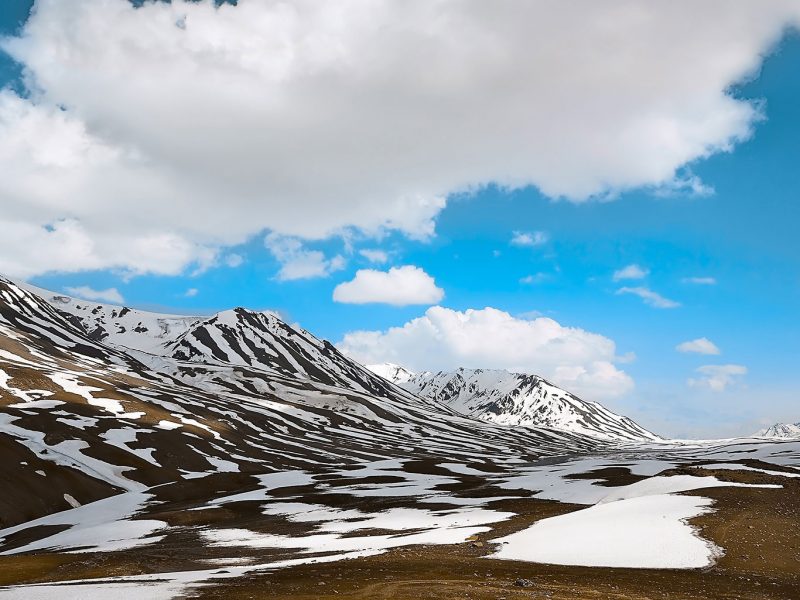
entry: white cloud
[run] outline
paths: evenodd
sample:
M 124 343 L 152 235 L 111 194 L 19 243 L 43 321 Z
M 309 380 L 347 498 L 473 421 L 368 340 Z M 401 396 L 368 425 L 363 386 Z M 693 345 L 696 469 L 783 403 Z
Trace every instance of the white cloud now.
M 532 247 L 544 245 L 548 241 L 549 237 L 547 233 L 542 231 L 525 232 L 519 231 L 514 231 L 512 237 L 510 244 L 520 246 L 527 246 Z
M 360 249 L 359 254 L 365 258 L 370 262 L 380 264 L 385 264 L 388 260 L 388 256 L 386 252 L 382 250 L 378 249 Z
M 695 353 L 709 355 L 720 355 L 720 349 L 711 341 L 704 337 L 680 343 L 676 346 L 676 350 L 683 353 Z
M 496 368 L 542 375 L 569 390 L 593 400 L 617 397 L 632 389 L 633 381 L 628 375 L 615 367 L 615 343 L 608 338 L 576 328 L 565 327 L 550 318 L 521 319 L 494 308 L 458 311 L 436 306 L 428 309 L 423 316 L 385 331 L 357 331 L 346 334 L 338 346 L 342 351 L 365 364 L 392 362 L 404 365 L 414 370 L 448 370 L 462 366 L 472 368 Z
M 374 303 L 381 303 L 399 306 L 422 304 L 434 304 L 442 300 L 444 296 L 444 291 L 436 285 L 435 280 L 422 269 L 412 265 L 393 267 L 386 272 L 369 269 L 358 270 L 353 280 L 337 285 L 333 293 L 333 298 L 336 302 L 357 304 Z
M 185 297 L 194 297 L 198 295 L 199 291 L 197 288 L 188 288 L 184 294 Z
M 283 281 L 325 277 L 336 271 L 343 269 L 345 265 L 345 260 L 340 254 L 328 259 L 322 251 L 305 249 L 302 240 L 271 233 L 264 238 L 265 246 L 282 265 L 277 275 L 277 279 Z
M 630 264 L 623 268 L 614 272 L 612 277 L 613 281 L 644 279 L 649 273 L 649 269 L 643 268 L 636 264 Z
M 717 280 L 712 277 L 688 277 L 681 280 L 684 283 L 699 285 L 717 285 Z
M 448 194 L 474 190 L 493 182 L 508 190 L 535 184 L 546 196 L 579 201 L 641 186 L 699 188 L 699 181 L 681 185 L 680 167 L 732 147 L 750 136 L 761 109 L 731 93 L 731 85 L 754 73 L 787 26 L 797 25 L 800 6 L 795 0 L 642 2 L 616 0 L 600 3 L 391 1 L 357 2 L 247 2 L 215 8 L 212 1 L 147 2 L 136 9 L 126 0 L 40 1 L 20 36 L 2 44 L 24 67 L 33 92 L 24 99 L 7 90 L 0 93 L 0 196 L 3 200 L 2 232 L 14 230 L 14 241 L 0 245 L 3 271 L 20 277 L 54 270 L 117 268 L 133 272 L 175 273 L 266 230 L 316 240 L 353 228 L 372 236 L 391 228 L 416 237 L 430 236 Z M 77 260 L 58 255 L 59 246 L 41 228 L 68 219 L 81 234 L 83 246 L 69 249 Z M 172 240 L 155 260 L 142 252 L 148 238 Z
M 231 268 L 237 268 L 244 263 L 244 257 L 239 254 L 235 253 L 231 253 L 225 256 L 224 261 L 227 266 Z
M 65 287 L 65 291 L 69 294 L 87 300 L 100 301 L 115 304 L 124 304 L 124 299 L 120 292 L 115 288 L 110 288 L 102 290 L 97 290 L 87 286 L 78 286 L 76 287 Z
M 747 374 L 748 370 L 745 366 L 732 364 L 725 365 L 711 365 L 701 366 L 695 370 L 700 374 L 700 378 L 690 378 L 687 382 L 689 386 L 693 387 L 710 389 L 711 391 L 718 392 L 725 391 L 728 387 L 737 382 L 739 378 Z
M 666 309 L 679 307 L 680 303 L 664 297 L 658 293 L 651 290 L 645 287 L 623 287 L 616 291 L 617 295 L 628 294 L 634 295 L 639 297 L 647 304 L 656 308 Z
M 24 279 L 45 272 L 72 272 L 103 269 L 116 269 L 127 277 L 145 273 L 176 275 L 192 264 L 200 271 L 212 265 L 216 259 L 216 250 L 196 244 L 179 235 L 167 232 L 155 233 L 139 233 L 133 236 L 115 235 L 114 230 L 92 231 L 76 220 L 68 219 L 42 224 L 4 214 L 0 218 L 0 274 Z
M 547 281 L 551 276 L 547 273 L 539 272 L 534 274 L 533 274 L 522 277 L 519 281 L 524 284 L 533 285 Z

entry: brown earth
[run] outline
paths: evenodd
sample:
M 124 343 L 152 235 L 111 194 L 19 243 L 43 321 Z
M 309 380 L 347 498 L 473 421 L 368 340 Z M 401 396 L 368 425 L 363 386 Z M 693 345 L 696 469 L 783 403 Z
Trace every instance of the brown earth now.
M 703 536 L 725 549 L 725 555 L 711 568 L 692 570 L 615 569 L 558 566 L 485 559 L 492 551 L 492 540 L 522 529 L 541 519 L 576 510 L 582 507 L 523 497 L 492 501 L 489 508 L 517 513 L 515 517 L 460 545 L 402 547 L 378 556 L 262 572 L 202 587 L 193 592 L 202 598 L 306 600 L 328 598 L 359 600 L 395 599 L 492 600 L 544 599 L 557 600 L 642 600 L 673 599 L 800 600 L 800 480 L 742 471 L 675 470 L 704 476 L 712 474 L 721 479 L 744 483 L 779 484 L 781 489 L 715 488 L 691 493 L 714 499 L 716 511 L 692 521 Z M 156 546 L 115 553 L 58 554 L 0 557 L 0 585 L 207 568 L 202 559 L 250 557 L 255 564 L 279 557 L 273 550 L 207 548 L 191 530 L 177 530 Z M 253 507 L 242 502 L 231 515 L 228 507 L 188 516 L 179 512 L 157 516 L 178 525 L 214 521 L 224 515 L 227 526 L 236 526 L 260 517 Z M 607 470 L 604 485 L 631 483 L 628 472 Z M 530 581 L 529 588 L 514 584 L 520 577 Z M 776 470 L 775 466 L 753 462 L 752 466 Z M 298 525 L 298 534 L 308 533 L 305 525 Z M 280 533 L 292 533 L 283 524 Z M 261 523 L 267 529 L 278 523 Z
M 402 548 L 374 557 L 317 565 L 306 565 L 264 574 L 256 574 L 199 591 L 202 598 L 250 599 L 275 598 L 298 600 L 333 598 L 367 600 L 390 599 L 397 600 L 439 599 L 510 600 L 537 598 L 555 600 L 655 600 L 659 599 L 720 600 L 800 599 L 800 480 L 740 471 L 708 471 L 691 469 L 687 473 L 715 475 L 720 479 L 745 483 L 780 484 L 782 489 L 715 488 L 692 493 L 714 499 L 716 511 L 693 520 L 701 535 L 725 549 L 725 554 L 713 568 L 690 570 L 618 569 L 556 566 L 484 559 L 491 551 L 491 540 L 521 529 L 540 519 L 581 508 L 576 506 L 528 499 L 494 502 L 491 508 L 521 512 L 518 517 L 499 524 L 475 541 L 457 545 Z M 622 485 L 632 482 L 626 472 L 607 472 L 610 484 Z M 514 585 L 520 578 L 530 580 L 532 587 Z M 774 465 L 754 463 L 750 466 L 775 470 Z

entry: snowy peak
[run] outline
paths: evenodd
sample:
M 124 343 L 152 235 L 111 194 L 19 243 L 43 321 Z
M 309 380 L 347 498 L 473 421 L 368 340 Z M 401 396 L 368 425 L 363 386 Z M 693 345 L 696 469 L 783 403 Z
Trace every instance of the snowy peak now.
M 15 339 L 20 333 L 29 337 L 33 346 L 47 354 L 62 353 L 81 356 L 116 364 L 127 362 L 129 358 L 122 353 L 98 344 L 93 340 L 89 339 L 81 325 L 69 315 L 60 311 L 28 289 L 0 276 L 0 337 Z
M 215 364 L 255 369 L 276 375 L 315 382 L 385 397 L 392 397 L 405 393 L 344 356 L 331 344 L 298 327 L 289 325 L 273 312 L 249 310 L 241 307 L 220 312 L 210 317 L 160 314 L 119 306 L 91 302 L 27 286 L 32 292 L 24 292 L 43 304 L 36 295 L 45 299 L 50 306 L 90 339 L 123 350 L 135 350 L 179 361 L 201 364 Z
M 800 422 L 792 424 L 781 423 L 773 425 L 756 433 L 755 437 L 763 437 L 777 439 L 800 439 Z
M 71 316 L 72 321 L 80 325 L 90 339 L 111 345 L 160 355 L 163 347 L 198 322 L 204 317 L 170 315 L 147 312 L 120 306 L 96 303 L 40 290 L 40 294 L 56 309 Z
M 386 382 L 344 356 L 329 342 L 319 339 L 301 328 L 288 325 L 272 312 L 257 312 L 242 308 L 237 308 L 221 312 L 209 318 L 194 324 L 173 341 L 165 345 L 164 354 L 179 360 L 204 363 L 217 362 L 259 369 L 266 369 L 287 376 L 309 379 L 321 383 L 381 394 L 390 388 Z
M 389 374 L 397 384 L 411 392 L 435 402 L 448 406 L 460 414 L 503 425 L 550 428 L 608 440 L 656 440 L 660 438 L 627 418 L 614 413 L 596 402 L 587 402 L 535 375 L 515 373 L 499 370 L 460 368 L 454 371 L 426 372 L 415 374 L 394 365 L 379 365 L 376 372 Z
M 366 365 L 367 369 L 387 380 L 397 385 L 401 385 L 407 382 L 411 379 L 416 376 L 416 374 L 401 366 L 393 363 L 383 363 L 379 364 Z

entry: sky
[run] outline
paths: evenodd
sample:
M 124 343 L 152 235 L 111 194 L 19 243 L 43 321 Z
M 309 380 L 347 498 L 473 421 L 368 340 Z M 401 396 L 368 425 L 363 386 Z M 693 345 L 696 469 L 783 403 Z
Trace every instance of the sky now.
M 280 3 L 252 0 L 218 6 L 210 2 L 38 1 L 9 0 L 0 9 L 0 273 L 56 291 L 161 312 L 204 315 L 235 306 L 274 310 L 365 363 L 392 361 L 418 371 L 480 366 L 538 373 L 589 400 L 597 400 L 662 435 L 690 438 L 740 436 L 776 422 L 800 421 L 800 326 L 799 147 L 800 121 L 800 10 L 795 2 L 589 3 L 429 1 L 392 2 Z

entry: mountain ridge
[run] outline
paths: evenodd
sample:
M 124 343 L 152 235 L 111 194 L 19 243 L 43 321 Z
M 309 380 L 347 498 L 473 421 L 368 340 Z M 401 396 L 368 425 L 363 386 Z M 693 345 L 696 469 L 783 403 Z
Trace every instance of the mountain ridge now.
M 461 414 L 504 425 L 534 427 L 546 427 L 606 439 L 657 441 L 663 439 L 642 427 L 629 418 L 612 412 L 597 402 L 585 401 L 551 383 L 538 375 L 511 372 L 497 369 L 475 369 L 459 368 L 452 371 L 424 372 L 416 374 L 398 365 L 387 363 L 380 365 L 370 365 L 369 368 L 393 378 L 395 383 L 411 392 L 449 406 Z
M 240 362 L 233 364 L 209 356 L 190 360 L 114 346 L 99 332 L 84 330 L 81 321 L 10 281 L 0 278 L 0 448 L 9 459 L 0 463 L 0 481 L 13 482 L 0 511 L 0 526 L 8 526 L 72 507 L 72 501 L 84 504 L 125 491 L 183 489 L 210 496 L 247 483 L 253 475 L 285 470 L 352 464 L 378 460 L 455 460 L 530 461 L 571 452 L 598 452 L 610 446 L 599 439 L 544 428 L 517 430 L 461 415 L 448 407 L 413 394 L 371 373 L 334 350 L 331 345 L 293 330 L 303 351 L 315 351 L 333 375 L 322 382 L 311 373 Z M 234 328 L 242 316 L 233 311 L 222 318 Z M 194 320 L 195 326 L 216 327 L 218 321 Z M 123 307 L 114 307 L 119 318 Z
M 754 434 L 754 437 L 762 437 L 776 439 L 800 439 L 800 422 L 795 423 L 777 423 L 764 429 L 760 430 Z

